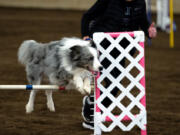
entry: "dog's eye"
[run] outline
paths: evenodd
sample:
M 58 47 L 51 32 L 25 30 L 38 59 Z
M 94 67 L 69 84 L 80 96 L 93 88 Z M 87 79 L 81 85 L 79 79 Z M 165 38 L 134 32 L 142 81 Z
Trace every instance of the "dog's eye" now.
M 92 61 L 94 58 L 95 57 L 91 57 L 88 59 Z

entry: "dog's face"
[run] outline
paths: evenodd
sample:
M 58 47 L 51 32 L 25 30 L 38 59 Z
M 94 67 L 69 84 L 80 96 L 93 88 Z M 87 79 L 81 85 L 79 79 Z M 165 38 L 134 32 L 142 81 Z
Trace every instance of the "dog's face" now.
M 72 64 L 78 67 L 88 69 L 86 70 L 100 71 L 98 70 L 102 67 L 98 59 L 98 54 L 96 49 L 90 46 L 82 46 L 76 45 L 70 48 L 71 51 L 70 54 L 71 61 L 73 62 Z

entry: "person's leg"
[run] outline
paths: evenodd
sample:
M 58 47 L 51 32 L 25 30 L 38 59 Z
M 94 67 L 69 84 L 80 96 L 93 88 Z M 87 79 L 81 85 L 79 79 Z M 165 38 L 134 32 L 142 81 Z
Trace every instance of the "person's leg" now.
M 84 96 L 83 101 L 82 112 L 82 116 L 84 120 L 84 122 L 82 124 L 83 127 L 89 129 L 94 129 L 94 95 L 89 95 L 91 96 Z
M 82 115 L 84 119 L 86 122 L 90 122 L 93 121 L 93 117 L 94 107 L 94 95 L 90 95 L 88 96 L 84 96 L 83 101 Z

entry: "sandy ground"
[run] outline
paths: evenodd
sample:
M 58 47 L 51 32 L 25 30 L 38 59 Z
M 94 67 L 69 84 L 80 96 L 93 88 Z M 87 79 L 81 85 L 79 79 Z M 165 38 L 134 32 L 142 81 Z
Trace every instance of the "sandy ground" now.
M 34 39 L 40 42 L 48 42 L 53 40 L 57 40 L 65 36 L 76 36 L 80 37 L 80 22 L 83 11 L 72 11 L 54 10 L 22 9 L 0 8 L 0 84 L 27 84 L 24 67 L 17 63 L 17 50 L 21 42 L 28 39 Z M 29 92 L 23 91 L 1 91 L 0 98 L 0 135 L 80 135 L 88 135 L 94 132 L 82 128 L 81 124 L 83 120 L 81 116 L 82 98 L 84 97 L 75 91 L 69 91 L 71 92 L 63 91 L 54 93 L 54 99 L 56 108 L 56 112 L 54 113 L 48 111 L 46 105 L 46 98 L 43 92 L 39 92 L 35 104 L 35 110 L 32 114 L 28 115 L 25 112 L 25 105 L 28 99 Z M 179 32 L 175 32 L 175 49 L 170 49 L 169 47 L 168 34 L 159 32 L 157 38 L 153 40 L 151 46 L 146 45 L 146 77 L 148 124 L 147 128 L 149 135 L 176 135 L 180 134 L 180 69 L 179 52 L 180 54 L 180 43 Z M 128 132 L 123 132 L 116 130 L 111 133 L 111 135 L 118 135 L 116 134 L 126 135 L 131 134 Z M 132 135 L 139 135 L 139 130 L 135 127 L 131 133 Z M 180 25 L 180 16 L 175 16 L 177 26 Z

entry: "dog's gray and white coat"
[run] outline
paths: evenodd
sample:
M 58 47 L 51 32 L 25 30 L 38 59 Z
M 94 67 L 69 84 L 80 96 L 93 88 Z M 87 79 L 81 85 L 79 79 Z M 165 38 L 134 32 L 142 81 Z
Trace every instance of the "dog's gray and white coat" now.
M 19 62 L 26 66 L 27 80 L 28 78 L 29 83 L 35 85 L 40 85 L 43 75 L 48 76 L 50 84 L 53 84 L 63 86 L 67 89 L 76 89 L 83 94 L 91 92 L 91 88 L 90 84 L 92 79 L 92 75 L 90 70 L 98 71 L 101 65 L 98 59 L 97 52 L 96 48 L 91 47 L 91 42 L 82 40 L 78 38 L 63 38 L 63 39 L 44 44 L 37 42 L 33 40 L 27 40 L 22 43 L 19 49 L 18 54 L 18 58 Z M 26 112 L 31 113 L 34 109 L 34 103 L 35 97 L 37 90 L 32 90 L 30 94 L 29 100 L 26 106 Z M 47 102 L 47 106 L 50 111 L 55 111 L 54 104 L 52 97 L 52 90 L 46 90 Z

